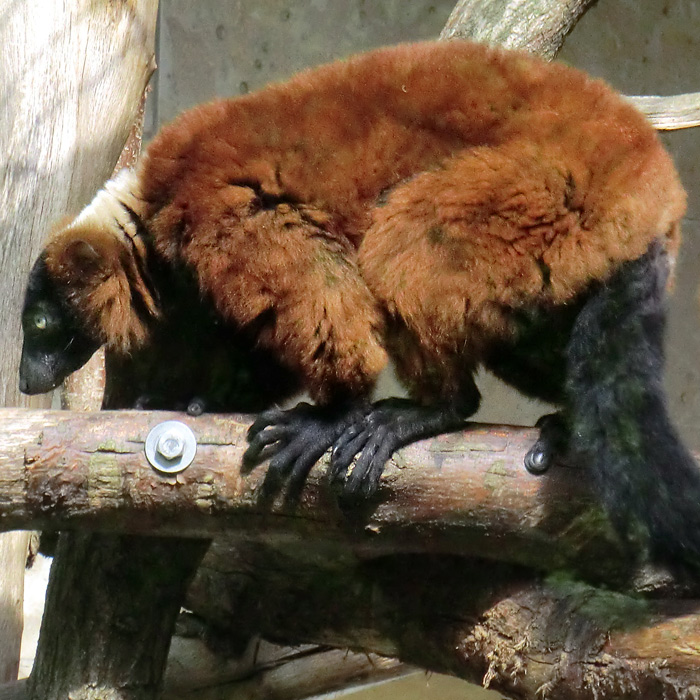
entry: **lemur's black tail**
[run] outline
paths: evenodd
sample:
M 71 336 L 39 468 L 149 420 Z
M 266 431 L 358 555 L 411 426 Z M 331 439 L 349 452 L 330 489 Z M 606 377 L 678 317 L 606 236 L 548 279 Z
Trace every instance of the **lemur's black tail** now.
M 700 565 L 700 469 L 679 438 L 667 413 L 663 383 L 663 340 L 665 321 L 665 291 L 670 263 L 661 244 L 655 242 L 643 257 L 626 264 L 588 300 L 575 322 L 568 350 L 567 393 L 571 400 L 572 448 L 585 455 L 594 472 L 595 484 L 613 522 L 623 535 L 647 538 L 652 557 Z

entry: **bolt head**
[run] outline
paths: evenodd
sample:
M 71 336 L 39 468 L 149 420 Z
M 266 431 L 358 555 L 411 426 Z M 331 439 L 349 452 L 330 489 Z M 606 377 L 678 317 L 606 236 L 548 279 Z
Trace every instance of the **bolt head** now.
M 152 428 L 147 435 L 144 446 L 145 456 L 153 468 L 164 474 L 175 474 L 184 470 L 192 463 L 197 451 L 197 443 L 195 435 L 187 425 L 179 421 L 172 420 L 160 423 Z
M 185 443 L 183 438 L 174 430 L 168 430 L 158 440 L 156 447 L 157 452 L 164 458 L 168 460 L 173 460 L 182 456 L 184 451 Z

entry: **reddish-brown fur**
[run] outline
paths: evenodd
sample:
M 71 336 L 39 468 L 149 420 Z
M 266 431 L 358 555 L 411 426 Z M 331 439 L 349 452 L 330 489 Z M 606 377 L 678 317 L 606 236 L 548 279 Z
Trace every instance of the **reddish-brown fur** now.
M 360 267 L 370 289 L 396 323 L 388 340 L 400 375 L 416 397 L 428 402 L 454 398 L 494 342 L 510 337 L 512 311 L 529 306 L 553 307 L 570 301 L 592 281 L 605 279 L 622 261 L 640 257 L 655 238 L 665 239 L 667 247 L 675 254 L 679 241 L 679 221 L 684 209 L 684 195 L 668 157 L 654 138 L 639 138 L 632 151 L 613 141 L 604 148 L 593 141 L 567 151 L 565 142 L 540 144 L 532 137 L 485 148 L 480 146 L 454 157 L 439 170 L 421 174 L 395 189 L 384 207 L 377 209 L 360 249 Z M 646 126 L 642 135 L 654 136 Z
M 401 320 L 391 347 L 400 350 L 399 368 L 416 395 L 428 400 L 453 396 L 464 373 L 470 374 L 490 341 L 509 334 L 508 310 L 526 304 L 556 305 L 569 301 L 591 281 L 605 278 L 620 262 L 639 257 L 656 237 L 665 237 L 672 252 L 678 245 L 678 222 L 684 211 L 684 194 L 671 161 L 645 119 L 603 83 L 565 66 L 465 42 L 406 45 L 374 52 L 312 70 L 251 95 L 218 101 L 190 110 L 160 132 L 147 151 L 139 177 L 145 204 L 142 217 L 162 257 L 194 267 L 201 287 L 224 317 L 258 330 L 258 342 L 300 373 L 313 397 L 322 403 L 367 392 L 387 358 L 378 338 L 384 315 Z

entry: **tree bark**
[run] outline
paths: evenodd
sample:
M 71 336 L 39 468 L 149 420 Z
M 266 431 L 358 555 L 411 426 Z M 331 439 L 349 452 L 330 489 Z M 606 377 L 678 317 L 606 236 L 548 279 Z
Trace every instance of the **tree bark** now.
M 23 623 L 23 607 L 24 573 L 28 550 L 28 532 L 3 533 L 0 537 L 0 563 L 3 573 L 0 588 L 0 684 L 16 680 L 18 674 Z
M 265 636 L 279 642 L 311 642 L 376 652 L 431 670 L 447 673 L 490 687 L 517 698 L 560 700 L 595 700 L 602 697 L 651 700 L 667 697 L 695 697 L 700 666 L 700 617 L 697 600 L 650 600 L 596 588 L 563 576 L 540 579 L 535 573 L 518 567 L 466 557 L 399 555 L 363 561 L 327 561 L 299 547 L 257 545 L 226 550 L 218 543 L 210 551 L 191 590 L 187 606 L 205 618 L 239 635 L 241 623 L 257 628 Z M 246 610 L 233 629 L 221 610 Z M 210 617 L 212 596 L 219 596 L 218 615 Z M 251 607 L 251 586 L 261 604 Z
M 0 265 L 5 272 L 0 297 L 0 321 L 4 330 L 0 337 L 0 355 L 6 377 L 14 377 L 11 386 L 0 388 L 1 405 L 26 405 L 26 399 L 19 394 L 16 378 L 21 344 L 19 321 L 27 270 L 39 252 L 51 225 L 58 219 L 83 207 L 111 173 L 134 121 L 146 82 L 154 69 L 153 48 L 156 0 L 142 0 L 137 3 L 94 3 L 87 0 L 71 0 L 61 3 L 38 0 L 0 0 L 0 61 L 3 71 L 0 119 L 0 147 L 4 165 L 0 195 Z
M 0 192 L 0 263 L 4 272 L 0 294 L 0 325 L 5 329 L 0 339 L 1 372 L 0 404 L 11 405 L 42 405 L 19 397 L 16 378 L 20 344 L 19 318 L 27 270 L 40 249 L 52 221 L 81 209 L 108 177 L 132 127 L 146 82 L 154 69 L 153 48 L 157 2 L 146 0 L 136 3 L 93 3 L 86 0 L 73 0 L 63 3 L 47 3 L 40 0 L 0 0 L 0 61 L 4 70 L 0 116 L 0 147 L 5 165 Z
M 627 580 L 632 568 L 598 504 L 589 491 L 584 469 L 561 465 L 538 478 L 523 468 L 523 458 L 537 435 L 534 429 L 479 426 L 411 445 L 395 454 L 388 465 L 378 498 L 363 508 L 342 509 L 324 478 L 324 461 L 312 471 L 299 503 L 288 503 L 283 492 L 271 500 L 260 492 L 263 468 L 246 475 L 239 471 L 251 417 L 209 414 L 196 418 L 163 412 L 118 411 L 80 414 L 54 411 L 30 412 L 8 409 L 0 411 L 0 529 L 46 527 L 114 532 L 211 536 L 233 529 L 250 537 L 275 539 L 312 538 L 368 556 L 417 551 L 450 554 L 465 552 L 548 570 L 564 569 L 611 583 Z M 197 437 L 197 453 L 193 464 L 175 476 L 160 474 L 149 465 L 143 450 L 149 429 L 174 416 L 187 423 Z
M 82 533 L 60 538 L 46 599 L 54 606 L 42 622 L 41 639 L 29 685 L 29 698 L 69 698 L 77 700 L 105 700 L 144 699 L 157 697 L 162 687 L 162 675 L 174 623 L 190 579 L 208 544 L 199 540 L 171 540 L 167 538 L 151 538 L 144 547 L 144 538 Z
M 595 0 L 459 0 L 440 35 L 440 39 L 469 39 L 497 44 L 512 49 L 522 49 L 549 59 L 553 58 L 560 48 L 567 34 Z

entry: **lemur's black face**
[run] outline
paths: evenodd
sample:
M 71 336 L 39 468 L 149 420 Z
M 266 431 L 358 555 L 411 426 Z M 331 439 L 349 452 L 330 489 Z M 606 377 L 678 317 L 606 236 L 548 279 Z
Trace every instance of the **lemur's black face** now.
M 83 330 L 79 321 L 60 298 L 60 294 L 48 273 L 44 259 L 40 256 L 30 273 L 22 315 L 22 323 L 24 338 L 19 374 L 19 389 L 25 394 L 38 394 L 47 392 L 55 388 L 70 374 L 84 365 L 101 344 Z

